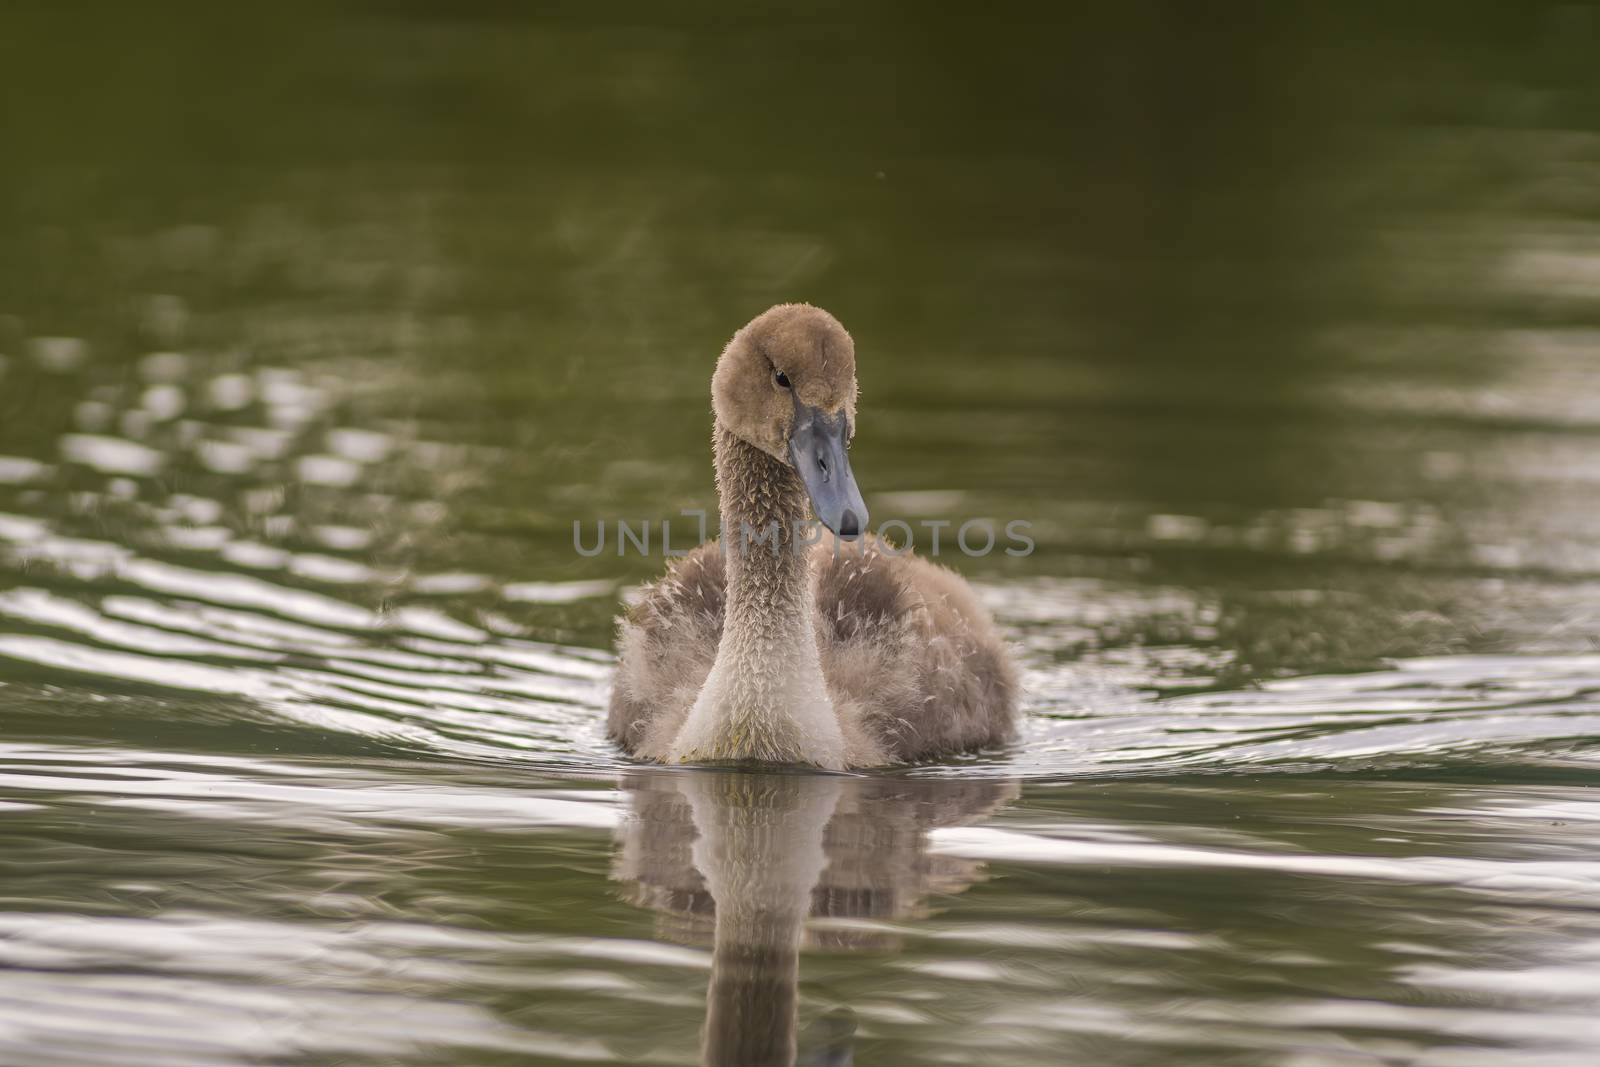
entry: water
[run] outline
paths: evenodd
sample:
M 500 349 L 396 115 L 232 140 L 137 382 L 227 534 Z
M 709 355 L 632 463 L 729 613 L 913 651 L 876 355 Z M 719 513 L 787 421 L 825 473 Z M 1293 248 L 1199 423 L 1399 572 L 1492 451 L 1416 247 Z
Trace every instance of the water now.
M 997 15 L 824 11 L 800 19 L 703 7 L 530 10 L 490 3 L 224 11 L 8 7 L 0 26 L 0 716 L 0 1064 L 59 1065 L 697 1063 L 757 1062 L 763 1040 L 809 1064 L 1588 1065 L 1600 1047 L 1600 644 L 1600 303 L 1600 13 L 1588 5 L 1258 5 L 1215 16 L 1181 5 L 1084 5 L 1028 30 Z M 572 522 L 663 520 L 711 504 L 707 374 L 729 332 L 771 302 L 799 297 L 833 309 L 857 336 L 863 396 L 854 465 L 875 518 L 1030 521 L 1034 553 L 944 553 L 993 608 L 1026 671 L 1026 724 L 1017 746 L 960 761 L 857 776 L 670 771 L 630 765 L 602 737 L 614 613 L 662 558 L 574 552 Z

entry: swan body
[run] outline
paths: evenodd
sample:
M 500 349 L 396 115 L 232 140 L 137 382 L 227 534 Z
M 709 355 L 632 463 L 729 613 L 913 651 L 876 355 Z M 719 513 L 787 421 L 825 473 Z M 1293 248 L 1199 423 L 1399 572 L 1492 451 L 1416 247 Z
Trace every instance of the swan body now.
M 607 732 L 632 755 L 660 762 L 743 760 L 845 769 L 924 759 L 1000 744 L 1014 733 L 1017 675 L 991 619 L 960 576 L 864 534 L 867 514 L 844 453 L 854 426 L 856 384 L 853 341 L 832 316 L 816 307 L 778 305 L 751 322 L 728 343 L 712 379 L 716 421 L 713 443 L 724 536 L 677 561 L 664 578 L 648 586 L 619 624 L 619 665 L 611 697 Z M 810 544 L 803 533 L 808 500 L 831 533 Z

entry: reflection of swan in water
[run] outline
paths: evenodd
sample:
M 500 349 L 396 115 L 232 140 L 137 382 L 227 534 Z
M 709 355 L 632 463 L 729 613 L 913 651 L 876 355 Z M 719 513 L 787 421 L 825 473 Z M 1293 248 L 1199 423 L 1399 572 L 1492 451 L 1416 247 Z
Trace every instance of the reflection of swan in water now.
M 658 911 L 660 934 L 677 941 L 711 941 L 714 947 L 702 1060 L 712 1067 L 762 1067 L 794 1063 L 799 949 L 804 945 L 836 949 L 893 947 L 894 937 L 879 930 L 823 923 L 807 927 L 807 919 L 905 918 L 920 913 L 930 892 L 957 892 L 982 877 L 982 863 L 928 853 L 926 832 L 935 827 L 957 825 L 987 814 L 1015 796 L 1017 787 L 1009 781 L 842 777 L 799 773 L 643 772 L 623 780 L 632 800 L 631 816 L 622 824 L 613 876 L 628 885 L 632 901 Z M 817 1062 L 848 1063 L 847 1056 Z

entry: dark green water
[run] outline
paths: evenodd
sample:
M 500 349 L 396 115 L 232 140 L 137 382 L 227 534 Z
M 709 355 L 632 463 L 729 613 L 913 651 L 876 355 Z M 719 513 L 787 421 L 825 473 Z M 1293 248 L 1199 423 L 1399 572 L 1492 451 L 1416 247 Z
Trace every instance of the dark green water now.
M 1046 9 L 831 6 L 783 16 L 757 6 L 476 3 L 281 7 L 7 4 L 0 21 L 0 1055 L 4 1067 L 698 1063 L 751 1063 L 750 1041 L 795 1035 L 802 1064 L 1586 1065 L 1600 1044 L 1600 114 L 1600 11 L 1587 4 L 1098 4 Z M 862 397 L 854 465 L 875 519 L 1031 522 L 1031 555 L 941 553 L 980 589 L 1026 668 L 1026 729 L 1015 748 L 960 763 L 849 777 L 650 770 L 624 762 L 601 735 L 615 611 L 663 558 L 575 552 L 571 524 L 666 519 L 712 505 L 707 376 L 728 334 L 774 301 L 825 305 L 856 335 Z

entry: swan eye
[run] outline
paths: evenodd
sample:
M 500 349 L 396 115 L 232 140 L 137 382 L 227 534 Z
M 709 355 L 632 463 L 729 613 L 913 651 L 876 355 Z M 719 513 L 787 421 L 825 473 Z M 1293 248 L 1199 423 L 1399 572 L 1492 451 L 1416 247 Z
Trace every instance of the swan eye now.
M 778 385 L 785 389 L 791 388 L 791 384 L 789 378 L 783 371 L 775 371 L 775 380 Z

